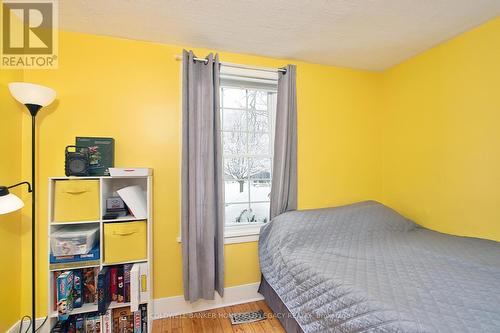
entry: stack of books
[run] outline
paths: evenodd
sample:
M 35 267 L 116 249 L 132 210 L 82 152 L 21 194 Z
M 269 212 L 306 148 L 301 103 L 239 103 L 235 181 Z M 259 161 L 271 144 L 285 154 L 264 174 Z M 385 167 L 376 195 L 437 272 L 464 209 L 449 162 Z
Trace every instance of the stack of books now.
M 98 267 L 93 267 L 87 268 L 73 270 L 59 271 L 53 272 L 53 307 L 53 311 L 57 310 L 60 319 L 65 320 L 74 308 L 79 308 L 86 304 L 93 304 L 97 305 L 97 277 L 99 272 Z
M 94 312 L 83 314 L 70 315 L 66 321 L 58 321 L 51 331 L 53 333 L 148 333 L 147 312 L 147 305 L 142 303 L 137 311 L 131 311 L 129 307 L 116 308 L 107 310 L 104 315 Z
M 88 332 L 87 330 L 81 331 L 65 331 L 69 326 L 79 327 L 85 323 L 85 327 L 99 327 L 106 322 L 97 320 L 94 313 L 89 313 L 85 316 L 73 314 L 74 309 L 80 308 L 85 304 L 91 304 L 95 306 L 97 315 L 104 316 L 109 312 L 110 303 L 115 308 L 123 304 L 137 323 L 137 312 L 143 313 L 144 307 L 150 298 L 149 289 L 147 284 L 148 268 L 147 263 L 123 264 L 122 265 L 108 266 L 99 271 L 98 267 L 58 271 L 53 272 L 54 308 L 57 312 L 59 321 L 67 323 L 60 325 L 62 332 Z M 142 332 L 135 329 L 131 331 L 119 329 L 115 332 Z M 116 327 L 126 327 L 126 323 L 121 324 Z M 91 324 L 86 325 L 87 321 Z
M 130 264 L 105 267 L 99 272 L 97 285 L 98 295 L 98 311 L 103 314 L 111 302 L 124 303 L 130 303 L 130 307 L 132 311 L 137 311 L 139 304 L 149 301 L 149 290 L 147 283 L 148 268 L 147 263 L 138 263 L 134 264 Z

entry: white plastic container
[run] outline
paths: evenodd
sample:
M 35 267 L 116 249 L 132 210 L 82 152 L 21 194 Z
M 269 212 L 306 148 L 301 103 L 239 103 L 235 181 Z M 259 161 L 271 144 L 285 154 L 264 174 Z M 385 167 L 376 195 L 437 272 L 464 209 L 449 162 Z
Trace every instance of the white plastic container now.
M 152 169 L 148 168 L 109 168 L 110 176 L 115 177 L 125 177 L 129 176 L 133 177 L 142 176 L 148 176 L 152 175 Z
M 89 253 L 98 241 L 99 239 L 99 224 L 90 224 L 88 225 L 69 225 L 60 227 L 58 230 L 51 234 L 51 251 L 54 256 L 77 255 Z

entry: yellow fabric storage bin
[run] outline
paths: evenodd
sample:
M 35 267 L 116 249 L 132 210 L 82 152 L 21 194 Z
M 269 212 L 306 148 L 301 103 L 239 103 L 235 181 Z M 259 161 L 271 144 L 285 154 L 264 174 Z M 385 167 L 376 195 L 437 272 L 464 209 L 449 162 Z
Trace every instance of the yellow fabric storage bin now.
M 100 220 L 99 190 L 99 180 L 58 180 L 55 182 L 54 205 L 54 222 L 91 221 Z
M 142 260 L 147 259 L 147 225 L 146 221 L 139 221 L 135 222 L 113 223 L 104 223 L 104 263 L 115 263 L 127 261 Z

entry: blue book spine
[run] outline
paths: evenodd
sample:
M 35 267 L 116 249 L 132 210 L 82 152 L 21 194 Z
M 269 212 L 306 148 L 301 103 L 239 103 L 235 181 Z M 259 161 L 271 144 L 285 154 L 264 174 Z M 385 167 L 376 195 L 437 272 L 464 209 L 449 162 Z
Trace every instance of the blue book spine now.
M 59 320 L 64 320 L 68 319 L 69 315 L 73 309 L 73 289 L 74 277 L 72 271 L 66 271 L 60 275 L 57 279 L 57 304 L 58 314 Z
M 83 289 L 82 282 L 82 271 L 79 269 L 75 270 L 73 270 L 74 279 L 73 298 L 73 308 L 77 308 L 81 307 L 83 303 L 82 292 L 82 287 Z
M 98 296 L 98 310 L 99 314 L 104 315 L 108 308 L 111 301 L 110 289 L 109 280 L 110 276 L 108 267 L 104 267 L 98 274 L 97 290 Z
M 75 333 L 84 333 L 84 319 L 85 319 L 83 315 L 81 314 L 79 315 L 77 315 L 75 319 Z

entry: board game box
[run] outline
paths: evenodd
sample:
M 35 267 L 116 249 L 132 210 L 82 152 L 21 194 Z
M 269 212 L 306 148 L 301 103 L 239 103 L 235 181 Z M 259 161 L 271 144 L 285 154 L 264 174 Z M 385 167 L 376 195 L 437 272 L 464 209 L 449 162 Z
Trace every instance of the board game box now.
M 109 169 L 110 167 L 114 167 L 114 146 L 115 142 L 113 138 L 93 137 L 76 137 L 76 147 L 85 147 L 89 149 L 89 156 L 90 160 L 89 175 L 92 176 L 110 176 Z

